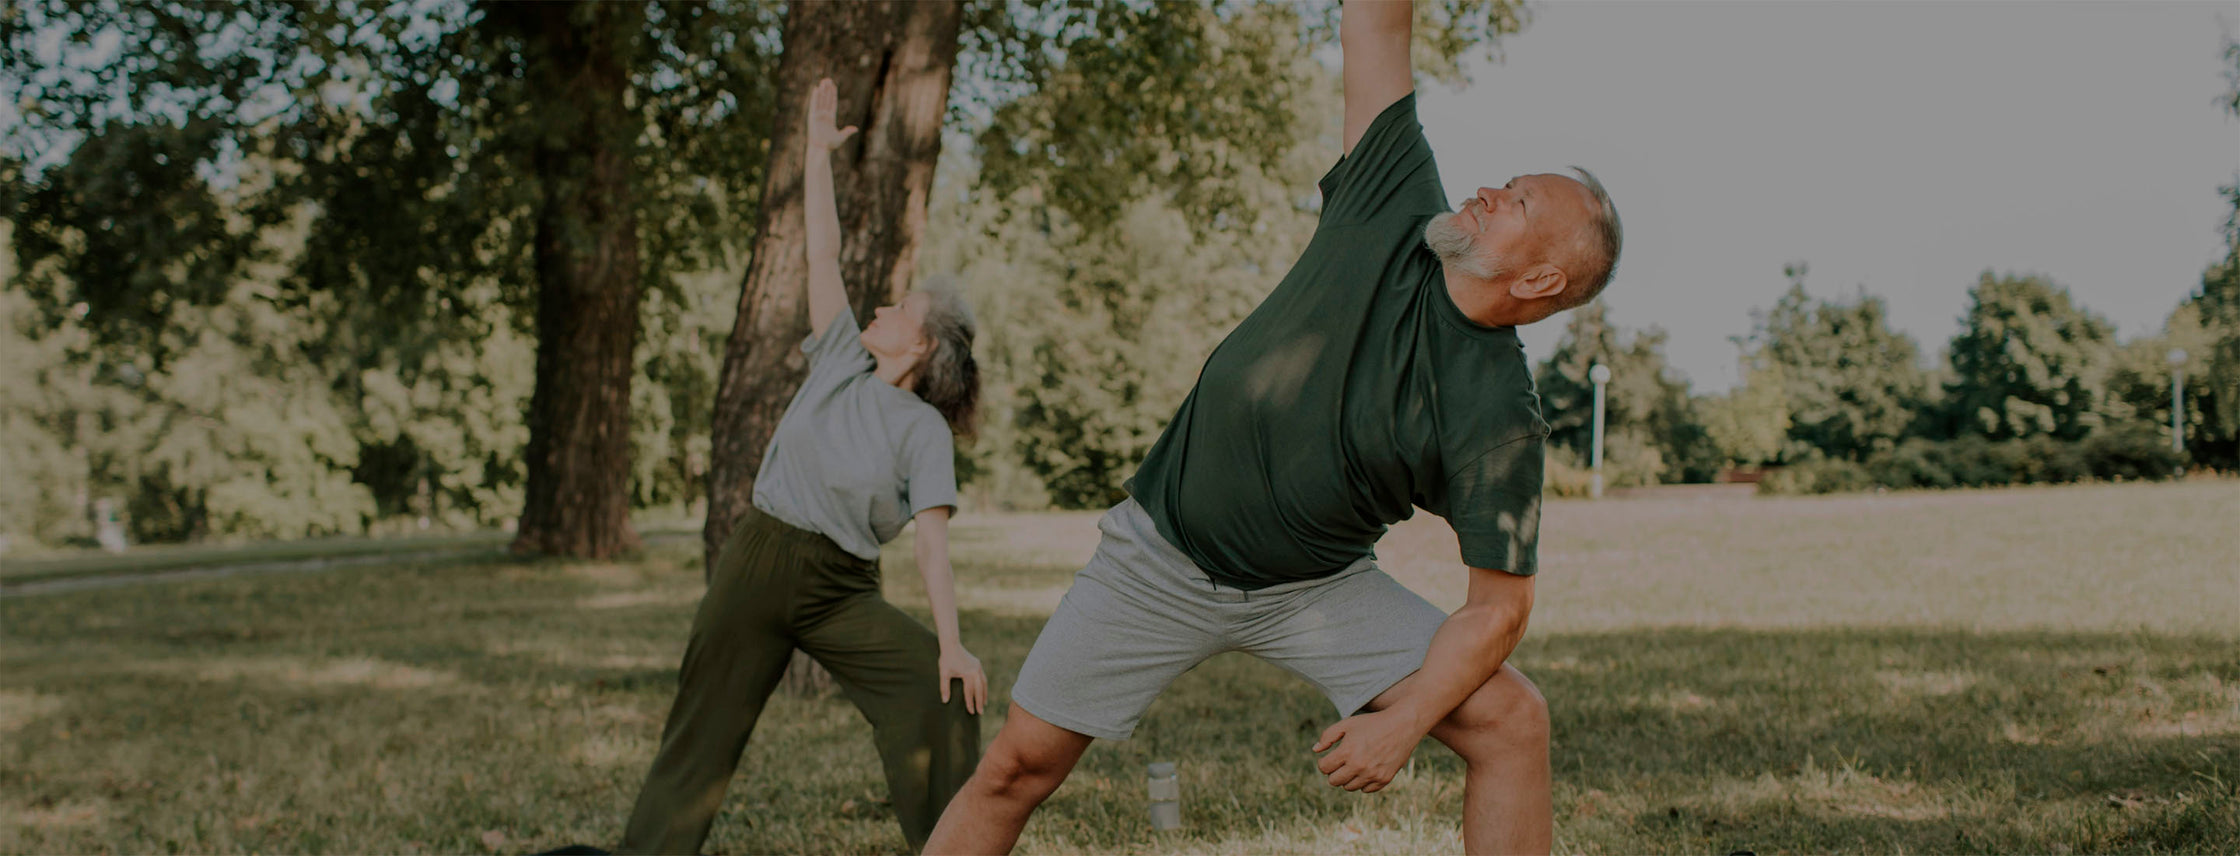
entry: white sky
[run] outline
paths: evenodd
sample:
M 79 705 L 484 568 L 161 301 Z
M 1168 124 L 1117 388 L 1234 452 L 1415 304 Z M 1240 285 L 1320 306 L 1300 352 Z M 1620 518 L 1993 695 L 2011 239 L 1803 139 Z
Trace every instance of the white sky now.
M 1748 332 L 1750 309 L 1769 307 L 1785 288 L 1784 262 L 1809 262 L 1808 291 L 1819 297 L 1847 296 L 1860 287 L 1887 300 L 1893 322 L 1935 359 L 1957 328 L 1968 290 L 1983 269 L 2047 274 L 2130 338 L 2154 334 L 2222 250 L 2219 229 L 2229 211 L 2216 190 L 2240 173 L 2240 123 L 2223 110 L 2222 33 L 2240 31 L 2240 2 L 1615 2 L 1537 3 L 1532 25 L 1505 43 L 1505 60 L 1476 67 L 1474 84 L 1461 91 L 1425 86 L 1420 113 L 1453 199 L 1517 174 L 1586 166 L 1606 182 L 1625 222 L 1627 243 L 1620 272 L 1604 296 L 1618 325 L 1665 327 L 1670 361 L 1704 393 L 1735 383 L 1735 349 L 1727 337 Z M 1562 328 L 1553 320 L 1524 331 L 1534 358 L 1547 355 Z

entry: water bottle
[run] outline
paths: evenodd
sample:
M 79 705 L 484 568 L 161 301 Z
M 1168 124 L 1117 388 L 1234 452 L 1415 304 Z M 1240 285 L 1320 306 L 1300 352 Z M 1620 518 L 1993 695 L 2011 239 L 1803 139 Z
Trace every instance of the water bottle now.
M 1147 782 L 1148 788 L 1151 824 L 1153 829 L 1161 831 L 1176 830 L 1181 828 L 1179 784 L 1175 764 L 1171 762 L 1156 762 L 1149 765 Z

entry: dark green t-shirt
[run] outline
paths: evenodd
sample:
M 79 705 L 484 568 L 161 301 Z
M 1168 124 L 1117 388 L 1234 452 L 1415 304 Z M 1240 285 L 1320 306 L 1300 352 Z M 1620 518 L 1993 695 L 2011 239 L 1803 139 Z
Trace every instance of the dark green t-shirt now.
M 1480 326 L 1463 315 L 1447 293 L 1440 264 L 1421 239 L 1428 218 L 1446 210 L 1442 187 L 1410 94 L 1381 113 L 1355 148 L 1320 181 L 1324 201 L 1315 235 L 1285 279 L 1209 356 L 1197 384 L 1127 486 L 1164 535 L 1220 583 L 1245 590 L 1328 576 L 1369 554 L 1386 528 L 1420 507 L 1446 518 L 1458 534 L 1465 564 L 1521 575 L 1534 574 L 1546 424 L 1515 329 Z

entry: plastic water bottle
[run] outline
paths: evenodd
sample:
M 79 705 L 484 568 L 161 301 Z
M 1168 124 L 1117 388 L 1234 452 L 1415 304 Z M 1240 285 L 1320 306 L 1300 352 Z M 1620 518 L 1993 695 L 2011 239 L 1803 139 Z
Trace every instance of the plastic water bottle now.
M 1150 817 L 1152 828 L 1159 831 L 1178 830 L 1181 826 L 1179 783 L 1175 764 L 1171 762 L 1156 762 L 1149 765 L 1147 778 Z

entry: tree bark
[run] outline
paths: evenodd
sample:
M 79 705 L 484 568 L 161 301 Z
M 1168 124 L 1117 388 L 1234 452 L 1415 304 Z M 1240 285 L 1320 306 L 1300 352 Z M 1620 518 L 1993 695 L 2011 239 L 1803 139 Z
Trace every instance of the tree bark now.
M 489 15 L 519 32 L 544 131 L 532 159 L 542 192 L 533 249 L 537 291 L 537 373 L 528 416 L 525 499 L 514 552 L 606 559 L 640 544 L 628 522 L 630 463 L 630 388 L 642 290 L 632 152 L 641 122 L 625 101 L 631 84 L 629 52 L 645 26 L 643 5 L 492 4 Z
M 809 87 L 826 75 L 835 79 L 839 95 L 838 126 L 857 125 L 859 133 L 834 154 L 835 190 L 842 229 L 841 267 L 851 304 L 859 317 L 908 291 L 923 234 L 962 17 L 960 2 L 795 3 L 788 9 L 766 179 L 751 257 L 718 385 L 704 539 L 707 567 L 713 569 L 721 544 L 751 502 L 754 479 L 775 424 L 800 382 L 806 364 L 798 346 L 809 330 L 804 294 L 803 117 Z

